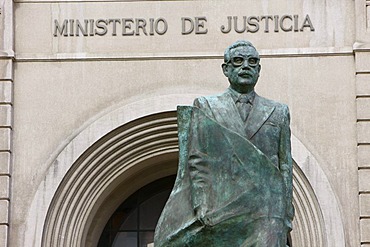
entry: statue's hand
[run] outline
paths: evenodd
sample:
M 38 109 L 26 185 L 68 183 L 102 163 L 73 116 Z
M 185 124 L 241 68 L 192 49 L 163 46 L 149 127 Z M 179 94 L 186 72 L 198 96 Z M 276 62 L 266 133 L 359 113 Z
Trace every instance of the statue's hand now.
M 291 220 L 287 219 L 284 220 L 285 224 L 286 227 L 288 232 L 290 232 L 292 229 L 292 224 Z
M 288 231 L 290 231 L 292 230 L 292 222 L 294 215 L 294 208 L 292 203 L 290 203 L 287 209 L 286 217 L 285 222 L 286 227 L 287 225 Z
M 211 221 L 208 216 L 205 216 L 199 219 L 199 221 L 205 226 L 213 226 L 212 222 Z
M 200 221 L 202 225 L 206 226 L 210 226 L 212 225 L 210 220 L 207 216 L 208 209 L 205 207 L 199 207 L 195 209 L 195 217 L 196 217 L 198 221 Z

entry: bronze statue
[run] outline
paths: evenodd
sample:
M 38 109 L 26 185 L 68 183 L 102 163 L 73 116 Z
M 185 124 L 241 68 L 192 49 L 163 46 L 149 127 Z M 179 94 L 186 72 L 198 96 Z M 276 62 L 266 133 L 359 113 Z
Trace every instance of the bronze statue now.
M 290 144 L 289 110 L 287 106 L 264 98 L 255 93 L 254 89 L 261 69 L 259 53 L 249 41 L 237 41 L 225 50 L 222 68 L 225 75 L 229 79 L 230 86 L 223 94 L 196 98 L 193 107 L 178 106 L 179 142 L 180 149 L 178 174 L 174 187 L 160 218 L 155 233 L 155 247 L 183 247 L 187 246 L 224 247 L 285 247 L 288 233 L 292 228 L 291 224 L 294 213 L 292 202 L 292 162 Z

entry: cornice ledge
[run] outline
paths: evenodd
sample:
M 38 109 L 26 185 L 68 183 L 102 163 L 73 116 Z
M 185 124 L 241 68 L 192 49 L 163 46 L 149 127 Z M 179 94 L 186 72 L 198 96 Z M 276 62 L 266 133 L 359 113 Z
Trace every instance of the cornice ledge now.
M 356 52 L 370 52 L 370 41 L 369 43 L 361 42 L 355 42 L 353 45 L 353 51 Z
M 0 50 L 0 59 L 15 59 L 15 52 L 12 50 Z

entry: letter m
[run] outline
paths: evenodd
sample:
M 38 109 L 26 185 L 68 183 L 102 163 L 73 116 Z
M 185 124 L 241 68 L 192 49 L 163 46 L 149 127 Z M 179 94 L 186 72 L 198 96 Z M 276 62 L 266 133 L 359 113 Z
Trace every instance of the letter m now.
M 68 25 L 68 20 L 64 20 L 63 24 L 64 25 L 60 26 L 58 20 L 54 20 L 55 27 L 54 28 L 54 32 L 53 36 L 56 37 L 58 36 L 58 32 L 61 37 L 61 35 L 65 36 L 68 36 L 67 30 L 68 28 L 67 23 Z

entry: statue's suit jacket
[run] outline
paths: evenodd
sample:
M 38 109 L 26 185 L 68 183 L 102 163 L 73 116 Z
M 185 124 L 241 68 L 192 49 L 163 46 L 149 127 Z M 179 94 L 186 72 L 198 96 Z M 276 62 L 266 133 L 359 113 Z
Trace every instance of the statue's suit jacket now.
M 245 123 L 241 118 L 239 112 L 231 95 L 230 88 L 222 94 L 197 98 L 194 102 L 194 106 L 198 108 L 221 125 L 247 139 L 256 147 L 265 154 L 280 171 L 283 177 L 286 188 L 287 209 L 286 224 L 291 229 L 291 223 L 294 213 L 292 203 L 292 165 L 290 135 L 290 121 L 289 110 L 287 105 L 264 98 L 256 94 L 253 102 L 253 106 Z M 202 202 L 203 198 L 193 198 L 193 207 L 195 208 L 206 202 Z M 191 156 L 189 160 L 189 166 L 197 166 L 196 162 L 192 162 Z

